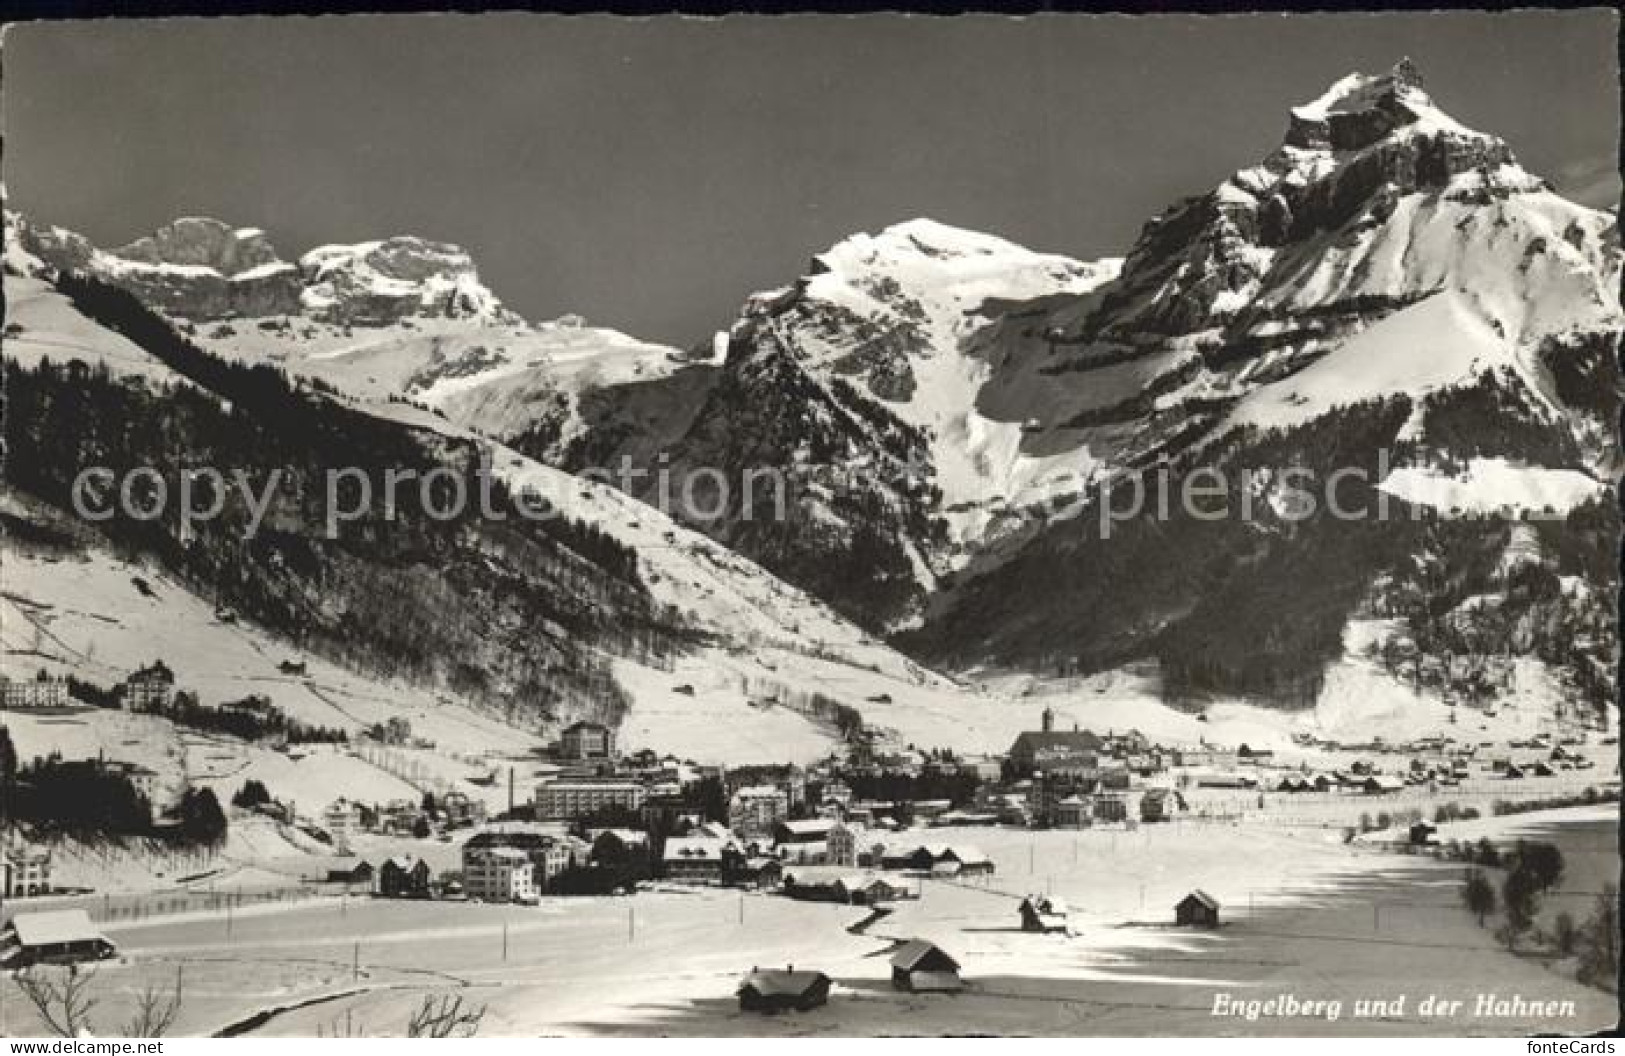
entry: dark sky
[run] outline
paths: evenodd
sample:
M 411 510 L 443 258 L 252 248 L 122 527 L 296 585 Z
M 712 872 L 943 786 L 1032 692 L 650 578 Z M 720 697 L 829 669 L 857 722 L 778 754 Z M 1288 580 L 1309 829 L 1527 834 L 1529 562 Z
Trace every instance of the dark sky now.
M 893 16 L 647 20 L 526 16 L 305 18 L 27 25 L 11 29 L 4 42 L 5 178 L 13 206 L 116 246 L 183 214 L 266 228 L 288 259 L 316 244 L 412 233 L 469 246 L 488 284 L 532 319 L 573 311 L 647 338 L 687 344 L 726 324 L 748 292 L 788 282 L 814 253 L 849 233 L 923 215 L 1083 258 L 1124 252 L 1144 220 L 1177 197 L 1199 192 L 1277 145 L 1289 105 L 1310 99 L 1346 71 L 1384 69 L 1406 53 L 1419 64 L 1438 103 L 1464 123 L 1505 136 L 1527 166 L 1591 205 L 1617 200 L 1615 29 L 1611 12 L 1346 16 L 939 18 Z

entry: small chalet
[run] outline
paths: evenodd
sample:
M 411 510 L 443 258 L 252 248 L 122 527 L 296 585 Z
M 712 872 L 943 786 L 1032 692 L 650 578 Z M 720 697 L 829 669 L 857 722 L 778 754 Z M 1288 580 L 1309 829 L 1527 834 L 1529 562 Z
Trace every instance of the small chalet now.
M 664 848 L 663 865 L 665 878 L 672 883 L 696 885 L 721 885 L 724 854 L 730 847 L 725 841 L 714 839 L 686 837 L 668 839 Z
M 879 876 L 871 875 L 847 875 L 836 881 L 835 889 L 841 900 L 853 905 L 875 906 L 887 902 L 895 901 L 905 896 L 905 890 Z
M 878 861 L 882 868 L 893 870 L 915 870 L 928 871 L 933 863 L 932 855 L 925 847 L 917 845 L 906 845 L 902 846 L 886 845 L 880 852 Z
M 1405 786 L 1402 780 L 1390 775 L 1374 775 L 1366 776 L 1361 785 L 1361 791 L 1368 795 L 1382 795 L 1402 791 Z
M 1182 927 L 1193 927 L 1210 928 L 1217 927 L 1220 922 L 1220 903 L 1210 895 L 1197 888 L 1178 903 L 1175 908 L 1176 925 Z
M 940 871 L 956 875 L 973 875 L 990 874 L 995 871 L 995 864 L 983 851 L 971 845 L 934 843 L 920 845 L 885 848 L 880 859 L 882 868 L 936 872 L 938 866 L 952 866 Z
M 1022 930 L 1030 932 L 1047 933 L 1065 933 L 1069 932 L 1068 909 L 1064 901 L 1056 897 L 1032 895 L 1024 898 L 1019 908 Z
M 425 860 L 408 856 L 395 856 L 384 861 L 378 870 L 378 893 L 384 897 L 407 898 L 430 898 L 431 868 Z
M 330 862 L 325 874 L 325 881 L 332 883 L 341 883 L 351 886 L 371 887 L 375 877 L 374 867 L 364 860 L 357 858 L 341 858 Z
M 958 962 L 938 946 L 926 940 L 916 939 L 905 943 L 891 958 L 892 982 L 895 989 L 916 993 L 933 992 L 955 993 L 963 988 Z
M 733 871 L 727 879 L 731 885 L 753 887 L 759 890 L 776 889 L 782 885 L 784 876 L 783 865 L 778 859 L 766 856 L 757 856 L 744 859 Z
M 0 933 L 0 965 L 8 969 L 25 967 L 39 963 L 66 964 L 112 958 L 116 953 L 116 947 L 97 930 L 84 909 L 16 914 Z
M 805 1011 L 825 1005 L 833 981 L 823 972 L 807 970 L 798 971 L 792 966 L 782 970 L 753 968 L 740 983 L 737 992 L 739 1006 L 742 1011 L 773 1013 L 792 1010 Z

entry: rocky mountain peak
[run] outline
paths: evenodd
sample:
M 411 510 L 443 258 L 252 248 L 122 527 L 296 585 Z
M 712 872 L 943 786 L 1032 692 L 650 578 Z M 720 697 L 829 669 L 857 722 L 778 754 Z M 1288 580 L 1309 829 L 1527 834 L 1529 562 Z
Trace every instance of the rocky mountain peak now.
M 1124 278 L 1086 330 L 1086 336 L 1187 334 L 1232 320 L 1239 311 L 1264 299 L 1266 278 L 1284 262 L 1332 238 L 1361 258 L 1382 257 L 1388 246 L 1406 238 L 1411 208 L 1424 199 L 1466 209 L 1549 192 L 1547 184 L 1521 167 L 1504 140 L 1467 128 L 1435 105 L 1414 63 L 1402 60 L 1386 73 L 1345 75 L 1312 101 L 1292 109 L 1284 144 L 1256 165 L 1242 168 L 1207 194 L 1180 201 L 1147 224 L 1123 268 Z M 1419 220 L 1445 215 L 1429 208 Z
M 157 265 L 209 268 L 225 276 L 232 276 L 256 268 L 282 263 L 264 231 L 258 228 L 234 227 L 216 219 L 201 217 L 185 217 L 165 225 L 152 234 L 111 251 L 112 255 L 128 261 Z
M 1413 125 L 1430 117 L 1452 125 L 1456 123 L 1440 112 L 1423 88 L 1423 78 L 1414 64 L 1405 57 L 1390 70 L 1376 76 L 1356 72 L 1339 80 L 1316 100 L 1292 109 L 1286 141 L 1289 146 L 1315 150 L 1357 150 L 1369 145 L 1399 127 Z
M 205 217 L 184 217 L 114 250 L 101 250 L 73 231 L 34 224 L 19 214 L 7 212 L 7 265 L 22 274 L 40 268 L 86 272 L 133 292 L 148 303 L 182 320 L 203 321 L 297 315 L 337 326 L 381 327 L 416 318 L 464 319 L 505 324 L 520 322 L 480 280 L 472 257 L 463 247 L 407 235 L 354 244 L 321 246 L 306 253 L 295 263 L 283 260 L 263 230 Z
M 471 255 L 460 246 L 404 235 L 371 242 L 317 247 L 300 258 L 299 266 L 307 284 L 302 299 L 305 307 L 318 316 L 349 325 L 382 325 L 409 316 L 437 316 L 451 318 L 514 319 L 494 293 L 480 281 Z
M 84 237 L 60 227 L 38 224 L 22 213 L 7 208 L 4 214 L 5 228 L 5 267 L 12 274 L 35 276 L 52 268 L 73 269 L 86 267 L 96 250 Z

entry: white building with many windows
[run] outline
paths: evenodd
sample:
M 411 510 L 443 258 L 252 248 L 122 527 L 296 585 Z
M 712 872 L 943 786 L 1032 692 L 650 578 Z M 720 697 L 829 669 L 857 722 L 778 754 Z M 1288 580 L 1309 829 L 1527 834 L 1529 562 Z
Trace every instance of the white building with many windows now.
M 478 848 L 465 853 L 463 861 L 463 885 L 465 894 L 469 899 L 486 902 L 531 902 L 538 899 L 532 860 L 525 852 L 513 847 L 495 846 Z
M 574 779 L 550 781 L 537 787 L 533 801 L 537 818 L 549 819 L 571 819 L 588 816 L 609 807 L 620 807 L 630 811 L 638 811 L 646 796 L 646 789 L 640 784 L 631 781 Z

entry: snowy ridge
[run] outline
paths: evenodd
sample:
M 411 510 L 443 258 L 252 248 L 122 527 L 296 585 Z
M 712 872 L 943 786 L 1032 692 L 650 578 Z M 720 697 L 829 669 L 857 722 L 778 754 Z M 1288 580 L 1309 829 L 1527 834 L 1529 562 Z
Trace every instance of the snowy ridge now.
M 1293 109 L 1286 143 L 1261 164 L 1240 170 L 1209 194 L 1177 205 L 1147 226 L 1117 279 L 1089 298 L 1048 310 L 1046 332 L 1060 335 L 1061 364 L 1034 357 L 1032 336 L 999 335 L 1016 372 L 991 387 L 1005 405 L 1032 404 L 1039 416 L 1028 446 L 1096 449 L 1112 441 L 1102 424 L 1178 415 L 1188 405 L 1234 404 L 1228 422 L 1286 429 L 1358 400 L 1425 394 L 1509 369 L 1558 421 L 1566 415 L 1541 357 L 1554 342 L 1620 329 L 1618 234 L 1611 216 L 1568 202 L 1520 166 L 1505 142 L 1462 126 L 1432 104 L 1414 68 L 1404 62 L 1383 75 L 1350 74 L 1313 102 Z
M 695 361 L 677 349 L 588 324 L 577 315 L 531 325 L 514 313 L 481 281 L 470 253 L 458 246 L 408 236 L 315 247 L 293 262 L 280 259 L 261 228 L 231 226 L 208 218 L 186 217 L 118 250 L 103 250 L 64 228 L 37 226 L 17 214 L 7 213 L 6 268 L 11 274 L 44 277 L 53 269 L 81 271 L 127 289 L 172 318 L 199 345 L 230 360 L 270 363 L 368 401 L 411 400 L 492 436 L 511 437 L 540 428 L 550 435 L 549 454 L 559 456 L 587 430 L 579 405 L 599 392 L 661 379 Z

